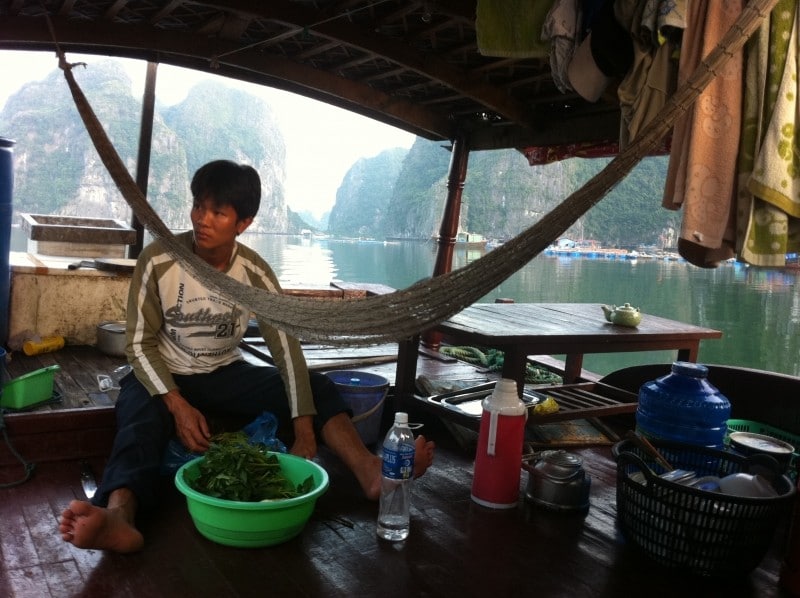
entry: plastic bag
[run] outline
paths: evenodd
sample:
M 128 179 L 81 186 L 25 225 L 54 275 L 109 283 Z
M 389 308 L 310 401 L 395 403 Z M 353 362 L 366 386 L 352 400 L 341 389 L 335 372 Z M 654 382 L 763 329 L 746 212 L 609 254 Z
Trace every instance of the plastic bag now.
M 247 436 L 250 443 L 263 445 L 268 451 L 286 453 L 287 449 L 284 443 L 276 437 L 278 423 L 277 419 L 271 412 L 265 411 L 253 421 L 245 426 L 242 430 Z M 162 475 L 173 476 L 182 465 L 202 455 L 187 450 L 177 437 L 172 437 L 168 443 L 163 456 L 160 470 Z
M 287 453 L 287 448 L 283 442 L 278 439 L 276 435 L 278 426 L 278 422 L 276 417 L 271 412 L 265 411 L 252 422 L 244 427 L 243 430 L 248 437 L 250 444 L 263 444 L 268 451 Z
M 179 468 L 184 464 L 198 457 L 202 456 L 201 454 L 188 451 L 177 437 L 172 437 L 169 441 L 163 455 L 160 470 L 161 474 L 165 476 L 174 476 Z

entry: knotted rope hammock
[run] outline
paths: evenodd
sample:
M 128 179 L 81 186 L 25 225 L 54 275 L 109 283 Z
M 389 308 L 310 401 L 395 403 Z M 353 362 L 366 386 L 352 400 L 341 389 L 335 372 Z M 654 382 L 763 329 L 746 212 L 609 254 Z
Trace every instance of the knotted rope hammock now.
M 406 288 L 389 294 L 333 301 L 289 296 L 268 292 L 241 284 L 213 268 L 178 243 L 147 201 L 124 165 L 74 78 L 71 68 L 57 44 L 59 62 L 80 115 L 107 170 L 137 217 L 154 237 L 164 242 L 168 252 L 209 287 L 238 301 L 264 321 L 300 339 L 339 345 L 364 345 L 405 340 L 447 319 L 487 294 L 540 253 L 609 192 L 640 160 L 651 152 L 724 65 L 727 59 L 742 49 L 746 41 L 768 15 L 778 0 L 754 0 L 749 2 L 733 26 L 684 84 L 679 87 L 657 116 L 643 129 L 638 137 L 595 176 L 532 226 L 490 253 L 466 266 L 442 275 L 422 280 Z

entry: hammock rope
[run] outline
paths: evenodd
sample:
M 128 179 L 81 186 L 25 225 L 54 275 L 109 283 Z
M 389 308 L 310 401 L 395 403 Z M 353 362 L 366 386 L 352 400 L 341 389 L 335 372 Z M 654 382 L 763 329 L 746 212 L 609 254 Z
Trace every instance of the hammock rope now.
M 339 345 L 363 345 L 406 340 L 456 314 L 491 291 L 539 254 L 619 183 L 641 159 L 653 151 L 679 118 L 721 69 L 729 58 L 739 51 L 776 4 L 778 0 L 755 0 L 748 3 L 732 28 L 631 144 L 622 151 L 599 173 L 528 229 L 469 265 L 442 275 L 422 280 L 406 288 L 388 294 L 331 301 L 272 293 L 241 284 L 213 268 L 177 242 L 174 236 L 148 203 L 119 156 L 74 77 L 71 67 L 56 41 L 59 62 L 79 113 L 103 163 L 136 216 L 154 237 L 164 242 L 168 252 L 207 286 L 238 301 L 264 321 L 302 340 Z

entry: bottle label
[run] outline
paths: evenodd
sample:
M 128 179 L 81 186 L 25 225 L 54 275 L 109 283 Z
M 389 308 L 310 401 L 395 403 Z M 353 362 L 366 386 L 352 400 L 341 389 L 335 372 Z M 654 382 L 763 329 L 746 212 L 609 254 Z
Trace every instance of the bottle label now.
M 414 445 L 401 445 L 398 450 L 383 448 L 383 456 L 382 475 L 387 478 L 399 480 L 406 480 L 411 478 L 413 474 L 414 460 Z

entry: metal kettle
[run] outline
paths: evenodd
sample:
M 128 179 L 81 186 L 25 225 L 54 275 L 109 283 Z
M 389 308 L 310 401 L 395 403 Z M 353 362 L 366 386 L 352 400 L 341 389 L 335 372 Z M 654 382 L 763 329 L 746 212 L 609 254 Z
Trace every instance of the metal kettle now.
M 550 509 L 568 511 L 579 511 L 588 509 L 591 478 L 582 467 L 582 459 L 577 455 L 561 450 L 551 450 L 541 452 L 537 461 L 533 465 L 529 462 L 523 462 L 522 466 L 528 473 L 528 482 L 525 494 L 525 498 L 533 503 Z

